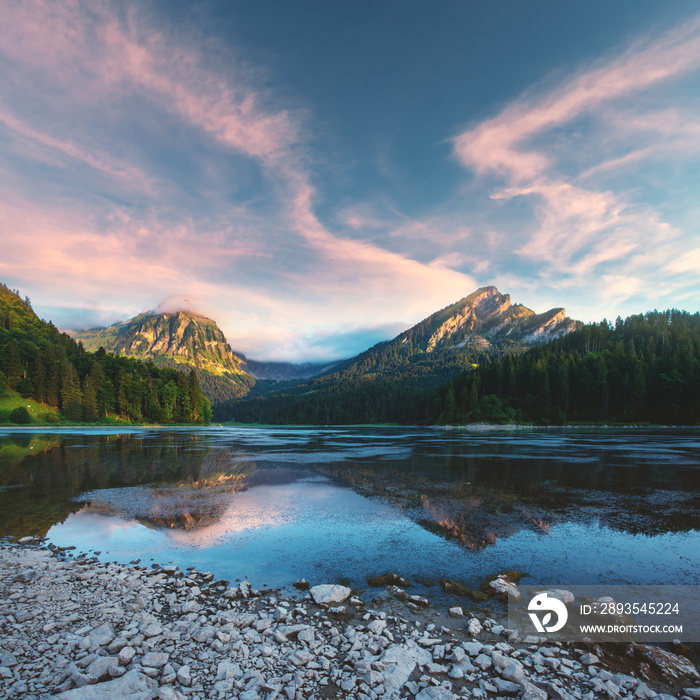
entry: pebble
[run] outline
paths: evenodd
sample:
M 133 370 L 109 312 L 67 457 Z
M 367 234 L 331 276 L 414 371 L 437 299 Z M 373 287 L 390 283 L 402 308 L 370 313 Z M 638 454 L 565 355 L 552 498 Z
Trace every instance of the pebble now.
M 184 573 L 174 566 L 121 565 L 83 558 L 63 559 L 61 552 L 51 553 L 32 538 L 23 545 L 0 544 L 0 696 L 9 700 L 56 697 L 67 700 L 138 697 L 162 700 L 203 700 L 235 697 L 241 700 L 308 700 L 326 697 L 371 700 L 411 697 L 415 700 L 453 700 L 461 696 L 487 699 L 488 695 L 522 700 L 667 699 L 669 688 L 652 689 L 636 677 L 606 670 L 605 658 L 530 636 L 520 643 L 517 633 L 490 619 L 464 618 L 462 607 L 434 609 L 426 599 L 393 586 L 386 601 L 373 601 L 380 609 L 369 608 L 354 590 L 332 584 L 320 584 L 294 598 L 274 591 L 258 592 L 244 579 L 236 587 L 190 568 Z M 685 660 L 666 652 L 660 658 L 678 674 L 677 697 L 700 698 L 700 674 Z

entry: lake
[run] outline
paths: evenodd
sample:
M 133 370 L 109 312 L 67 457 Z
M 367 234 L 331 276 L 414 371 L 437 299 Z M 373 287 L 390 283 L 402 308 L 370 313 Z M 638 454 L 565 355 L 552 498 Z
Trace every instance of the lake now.
M 524 584 L 696 584 L 700 577 L 700 431 L 696 429 L 556 429 L 466 432 L 413 428 L 271 428 L 214 426 L 200 429 L 172 428 L 19 430 L 0 427 L 0 536 L 40 535 L 59 546 L 72 546 L 106 560 L 193 566 L 231 581 L 246 578 L 256 587 L 287 587 L 303 576 L 313 584 L 348 580 L 353 587 L 367 589 L 367 576 L 391 571 L 414 581 L 415 592 L 440 596 L 439 579 L 449 577 L 476 589 L 485 578 L 508 568 L 525 572 Z

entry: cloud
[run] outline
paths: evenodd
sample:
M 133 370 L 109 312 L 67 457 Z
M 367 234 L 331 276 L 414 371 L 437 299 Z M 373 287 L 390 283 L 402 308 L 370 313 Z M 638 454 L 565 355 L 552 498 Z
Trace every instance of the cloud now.
M 512 264 L 494 261 L 494 266 L 511 278 L 516 289 L 543 285 L 564 298 L 576 289 L 590 308 L 575 303 L 586 319 L 593 309 L 630 299 L 656 305 L 658 295 L 679 293 L 685 286 L 698 287 L 695 279 L 667 279 L 669 270 L 690 272 L 695 257 L 682 254 L 692 237 L 680 219 L 674 224 L 671 215 L 683 205 L 662 206 L 690 195 L 679 171 L 700 151 L 700 108 L 692 90 L 700 65 L 700 16 L 658 37 L 646 37 L 615 56 L 604 58 L 558 83 L 533 87 L 498 113 L 453 138 L 453 156 L 490 189 L 491 215 L 517 206 L 534 214 L 533 220 L 501 219 L 499 229 L 516 257 Z M 523 276 L 525 260 L 531 263 L 529 283 Z M 664 183 L 662 172 L 670 175 Z
M 377 340 L 399 317 L 416 320 L 470 292 L 477 283 L 469 276 L 442 266 L 433 253 L 424 263 L 365 238 L 345 237 L 322 222 L 316 212 L 315 164 L 309 153 L 308 112 L 282 106 L 265 85 L 264 71 L 252 68 L 233 51 L 207 38 L 205 42 L 136 6 L 102 1 L 8 0 L 0 16 L 0 69 L 8 78 L 0 87 L 0 121 L 21 147 L 18 152 L 60 167 L 60 174 L 35 169 L 30 179 L 8 159 L 0 162 L 11 186 L 0 194 L 0 222 L 13 235 L 3 242 L 0 276 L 28 290 L 36 302 L 75 324 L 82 308 L 86 322 L 120 312 L 124 318 L 153 307 L 168 296 L 195 298 L 201 311 L 219 322 L 236 348 L 249 353 L 256 348 L 267 358 L 302 359 L 309 353 L 325 357 L 348 349 L 328 339 L 335 333 L 347 340 L 372 317 L 380 330 L 355 333 Z M 100 172 L 112 183 L 97 188 L 88 176 L 77 177 L 76 165 Z M 209 184 L 199 179 L 194 193 L 183 175 L 191 167 L 218 181 Z M 247 178 L 258 182 L 247 192 Z
M 592 111 L 604 104 L 669 79 L 675 78 L 700 66 L 700 19 L 696 18 L 679 29 L 669 32 L 659 40 L 636 44 L 620 56 L 597 67 L 584 71 L 558 88 L 543 96 L 532 97 L 526 96 L 516 101 L 497 116 L 454 138 L 454 151 L 462 163 L 480 173 L 494 171 L 515 182 L 530 180 L 544 173 L 551 163 L 546 154 L 536 151 L 526 151 L 523 142 L 535 134 L 570 122 L 581 115 Z

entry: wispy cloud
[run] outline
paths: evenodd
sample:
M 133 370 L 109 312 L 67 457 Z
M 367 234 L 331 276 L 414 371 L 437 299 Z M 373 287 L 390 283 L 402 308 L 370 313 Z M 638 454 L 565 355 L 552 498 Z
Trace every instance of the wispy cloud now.
M 629 297 L 644 298 L 644 285 L 655 281 L 646 294 L 677 291 L 683 282 L 677 279 L 659 285 L 666 264 L 686 269 L 684 263 L 674 262 L 683 252 L 693 234 L 674 224 L 662 206 L 663 197 L 676 198 L 679 194 L 655 181 L 654 169 L 644 163 L 678 163 L 699 151 L 698 127 L 700 108 L 682 81 L 696 78 L 700 64 L 700 17 L 660 36 L 637 41 L 621 54 L 603 59 L 555 85 L 534 87 L 497 114 L 454 137 L 454 156 L 491 187 L 490 199 L 495 203 L 516 201 L 527 205 L 535 221 L 506 224 L 510 247 L 520 261 L 528 260 L 535 265 L 530 282 L 522 277 L 516 286 L 544 285 L 553 290 L 578 289 L 596 313 L 607 303 Z M 686 278 L 685 285 L 697 283 Z
M 184 30 L 158 21 L 136 5 L 75 0 L 7 0 L 0 16 L 0 62 L 14 66 L 14 78 L 0 88 L 0 123 L 15 136 L 46 150 L 46 159 L 58 158 L 68 180 L 51 183 L 51 196 L 42 197 L 40 181 L 30 186 L 16 171 L 14 197 L 0 197 L 0 217 L 13 236 L 0 263 L 0 274 L 33 292 L 47 306 L 122 307 L 126 315 L 155 305 L 171 293 L 209 299 L 210 315 L 217 316 L 232 340 L 266 336 L 253 347 L 267 357 L 290 357 L 290 352 L 338 352 L 337 344 L 313 339 L 335 328 L 347 337 L 347 327 L 365 326 L 368 314 L 384 329 L 400 317 L 415 321 L 435 308 L 468 293 L 474 285 L 472 277 L 436 264 L 428 265 L 368 239 L 348 238 L 324 224 L 317 215 L 314 163 L 309 154 L 309 113 L 284 107 L 263 87 L 265 77 L 228 50 L 205 41 L 206 50 Z M 163 175 L 162 161 L 179 157 L 209 173 L 217 171 L 208 164 L 227 156 L 234 170 L 265 181 L 246 199 L 232 203 L 223 181 L 211 188 L 198 211 L 188 211 L 186 186 Z M 103 173 L 116 183 L 95 195 L 71 181 L 71 160 Z M 116 186 L 128 181 L 140 196 L 127 199 Z M 170 151 L 157 162 L 151 141 Z M 279 331 L 265 335 L 271 325 Z

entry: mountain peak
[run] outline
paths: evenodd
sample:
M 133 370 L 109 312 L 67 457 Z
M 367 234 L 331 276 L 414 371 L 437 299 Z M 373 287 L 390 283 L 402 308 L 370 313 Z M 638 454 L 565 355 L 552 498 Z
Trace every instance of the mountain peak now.
M 156 365 L 188 370 L 194 367 L 203 391 L 213 404 L 239 396 L 247 392 L 255 380 L 248 376 L 241 366 L 242 358 L 235 354 L 216 323 L 199 312 L 193 304 L 182 304 L 188 300 L 169 299 L 152 310 L 140 314 L 129 320 L 106 328 L 75 333 L 74 338 L 82 341 L 87 350 L 101 347 L 114 354 L 152 360 Z
M 518 342 L 528 345 L 544 342 L 565 334 L 578 327 L 579 323 L 567 318 L 564 308 L 556 308 L 542 314 L 538 314 L 521 304 L 513 305 L 509 294 L 502 294 L 493 284 L 478 289 L 454 304 L 434 314 L 414 328 L 420 332 L 411 334 L 426 353 L 440 349 L 461 348 L 469 344 L 475 344 L 483 349 L 500 342 Z
M 187 298 L 171 296 L 156 306 L 153 310 L 146 312 L 147 314 L 155 316 L 166 314 L 167 315 L 175 315 L 179 313 L 183 313 L 190 316 L 197 316 L 207 318 L 198 308 L 196 304 Z

